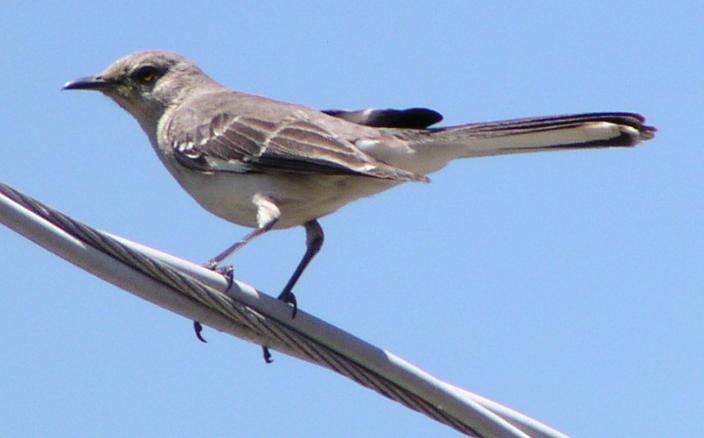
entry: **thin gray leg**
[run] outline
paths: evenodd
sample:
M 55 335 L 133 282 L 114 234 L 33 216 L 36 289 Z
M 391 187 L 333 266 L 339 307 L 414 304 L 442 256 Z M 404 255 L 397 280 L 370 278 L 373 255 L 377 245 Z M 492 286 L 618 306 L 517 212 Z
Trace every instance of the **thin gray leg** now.
M 279 219 L 275 219 L 261 227 L 256 229 L 249 233 L 240 240 L 210 260 L 206 265 L 207 268 L 215 270 L 220 263 L 225 259 L 257 237 L 269 231 Z
M 222 261 L 254 239 L 263 234 L 271 230 L 273 226 L 277 223 L 281 215 L 280 211 L 273 199 L 261 194 L 256 194 L 252 200 L 257 209 L 257 219 L 258 227 L 243 238 L 209 261 L 206 267 L 215 270 Z
M 320 250 L 324 241 L 324 233 L 319 223 L 314 219 L 304 224 L 306 232 L 306 242 L 307 246 L 306 251 L 303 257 L 278 298 L 287 303 L 293 305 L 293 309 L 292 318 L 295 318 L 297 311 L 297 301 L 295 296 L 292 291 L 293 288 L 304 271 L 310 262 Z M 264 360 L 268 364 L 273 362 L 272 356 L 267 346 L 262 346 Z
M 324 234 L 322 229 L 318 222 L 314 219 L 305 223 L 304 225 L 306 232 L 306 251 L 303 256 L 296 269 L 285 286 L 278 299 L 293 305 L 293 317 L 295 317 L 297 310 L 297 302 L 292 290 L 306 268 L 311 261 L 320 250 L 324 241 Z

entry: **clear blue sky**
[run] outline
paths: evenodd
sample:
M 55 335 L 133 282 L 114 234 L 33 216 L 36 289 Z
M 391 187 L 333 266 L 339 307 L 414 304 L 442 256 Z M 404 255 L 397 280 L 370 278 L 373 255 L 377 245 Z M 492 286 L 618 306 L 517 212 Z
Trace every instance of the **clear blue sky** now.
M 200 209 L 160 166 L 138 125 L 112 102 L 96 94 L 59 91 L 66 80 L 98 72 L 117 58 L 137 49 L 162 48 L 186 54 L 217 79 L 233 88 L 312 106 L 353 108 L 428 106 L 445 114 L 447 124 L 548 114 L 612 110 L 641 112 L 660 130 L 656 139 L 638 148 L 475 159 L 456 163 L 434 175 L 431 185 L 410 184 L 351 205 L 322 221 L 328 241 L 297 289 L 302 308 L 399 355 L 442 378 L 517 409 L 577 437 L 702 436 L 704 368 L 704 232 L 702 128 L 704 96 L 704 2 L 696 1 L 557 2 L 186 2 L 4 2 L 0 16 L 0 124 L 3 138 L 0 179 L 90 224 L 195 261 L 204 261 L 247 232 Z M 274 365 L 264 365 L 258 347 L 207 329 L 208 345 L 195 341 L 188 321 L 138 299 L 75 268 L 6 229 L 0 227 L 0 334 L 0 436 L 83 436 L 454 436 L 454 432 L 321 368 L 276 354 Z M 272 233 L 233 257 L 237 277 L 273 294 L 279 291 L 303 251 L 303 231 L 297 229 Z

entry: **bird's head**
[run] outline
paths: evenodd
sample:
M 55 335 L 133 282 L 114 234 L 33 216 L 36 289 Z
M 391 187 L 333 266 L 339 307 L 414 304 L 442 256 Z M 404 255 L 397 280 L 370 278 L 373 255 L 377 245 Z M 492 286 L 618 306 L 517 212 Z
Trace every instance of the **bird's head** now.
M 193 90 L 206 89 L 215 82 L 209 78 L 192 62 L 178 54 L 162 51 L 144 51 L 130 54 L 118 60 L 97 75 L 80 78 L 66 83 L 63 90 L 90 90 L 99 91 L 108 96 L 136 118 L 142 125 L 155 123 L 168 108 L 179 104 L 187 95 L 193 95 Z

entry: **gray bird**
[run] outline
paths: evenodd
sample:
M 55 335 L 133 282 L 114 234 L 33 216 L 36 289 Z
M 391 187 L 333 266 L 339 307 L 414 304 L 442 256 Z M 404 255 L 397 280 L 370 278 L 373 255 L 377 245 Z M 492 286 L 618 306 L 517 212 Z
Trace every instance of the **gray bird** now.
M 146 133 L 158 157 L 183 188 L 205 209 L 229 221 L 255 229 L 242 239 L 212 259 L 207 266 L 214 269 L 228 256 L 258 236 L 272 229 L 283 229 L 301 225 L 305 227 L 307 244 L 306 252 L 278 298 L 297 307 L 292 290 L 303 271 L 322 246 L 324 235 L 317 220 L 354 200 L 381 192 L 404 182 L 428 182 L 427 175 L 442 168 L 450 161 L 459 158 L 555 150 L 632 146 L 654 137 L 655 128 L 645 125 L 642 115 L 616 112 L 539 117 L 436 128 L 429 127 L 443 118 L 437 112 L 422 108 L 403 110 L 323 111 L 231 90 L 214 81 L 192 62 L 177 54 L 163 51 L 146 51 L 129 54 L 98 75 L 65 83 L 64 90 L 97 90 L 111 98 L 134 117 Z

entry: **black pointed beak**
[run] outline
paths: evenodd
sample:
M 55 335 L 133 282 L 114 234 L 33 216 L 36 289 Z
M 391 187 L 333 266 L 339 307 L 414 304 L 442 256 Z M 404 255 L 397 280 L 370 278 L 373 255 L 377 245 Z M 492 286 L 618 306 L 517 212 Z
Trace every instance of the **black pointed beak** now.
M 65 83 L 62 89 L 65 90 L 95 90 L 100 91 L 108 89 L 112 86 L 112 82 L 106 80 L 98 76 L 89 76 L 70 81 Z

